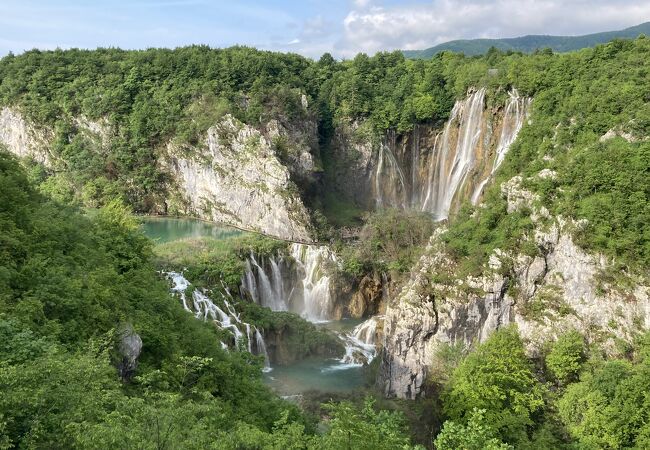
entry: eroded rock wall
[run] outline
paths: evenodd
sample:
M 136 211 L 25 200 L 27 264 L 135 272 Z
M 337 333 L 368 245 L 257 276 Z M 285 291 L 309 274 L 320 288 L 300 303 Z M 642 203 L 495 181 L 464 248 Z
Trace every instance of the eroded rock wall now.
M 598 342 L 607 350 L 614 352 L 617 339 L 630 341 L 634 334 L 650 327 L 650 286 L 645 279 L 628 274 L 633 288 L 623 289 L 607 282 L 601 275 L 608 270 L 607 260 L 600 255 L 589 254 L 576 245 L 571 236 L 574 229 L 584 225 L 558 217 L 551 217 L 545 208 L 536 206 L 536 195 L 521 188 L 522 177 L 515 177 L 501 186 L 503 196 L 507 199 L 509 212 L 524 207 L 532 210 L 531 217 L 536 224 L 536 232 L 529 237 L 540 249 L 540 255 L 509 254 L 498 249 L 492 253 L 481 277 L 456 278 L 453 283 L 434 283 L 436 273 L 453 269 L 453 262 L 446 256 L 440 237 L 444 229 L 437 230 L 413 271 L 411 278 L 387 309 L 384 328 L 385 336 L 378 382 L 386 395 L 401 398 L 414 398 L 422 394 L 438 349 L 445 344 L 468 346 L 484 341 L 492 332 L 505 325 L 515 322 L 531 356 L 537 354 L 545 342 L 571 329 L 577 329 L 591 342 Z M 547 173 L 541 173 L 537 176 L 554 176 Z

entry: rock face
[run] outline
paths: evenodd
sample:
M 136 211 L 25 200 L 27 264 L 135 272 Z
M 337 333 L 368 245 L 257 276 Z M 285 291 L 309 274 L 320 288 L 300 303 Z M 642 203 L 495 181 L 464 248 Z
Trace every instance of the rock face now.
M 312 242 L 311 221 L 296 183 L 304 186 L 314 182 L 319 169 L 316 121 L 308 118 L 286 126 L 278 120 L 271 120 L 259 130 L 244 124 L 227 114 L 221 121 L 209 129 L 201 147 L 183 147 L 170 143 L 158 153 L 158 164 L 170 174 L 172 181 L 166 194 L 166 205 L 158 204 L 152 206 L 152 211 L 188 215 L 233 225 L 244 229 L 257 231 L 280 238 L 301 242 Z M 16 110 L 4 106 L 0 111 L 0 144 L 19 157 L 29 157 L 48 166 L 58 165 L 64 171 L 67 164 L 57 164 L 57 160 L 49 151 L 55 134 L 52 130 L 35 128 Z M 83 117 L 72 118 L 73 125 L 98 152 L 109 153 L 113 130 L 107 120 L 93 121 Z
M 573 242 L 570 232 L 583 224 L 551 217 L 543 207 L 535 207 L 536 195 L 521 188 L 521 177 L 516 177 L 502 185 L 502 194 L 507 198 L 509 212 L 524 207 L 532 209 L 531 217 L 536 224 L 536 232 L 528 238 L 535 242 L 540 251 L 538 256 L 510 254 L 495 249 L 481 276 L 454 279 L 452 283 L 440 284 L 433 282 L 435 275 L 449 269 L 453 275 L 453 265 L 444 252 L 440 237 L 444 230 L 437 231 L 400 294 L 388 307 L 385 320 L 383 352 L 378 382 L 386 395 L 403 398 L 414 398 L 421 394 L 438 349 L 445 344 L 468 346 L 483 341 L 494 331 L 507 324 L 516 323 L 529 353 L 534 356 L 545 342 L 571 329 L 577 329 L 591 342 L 598 342 L 613 353 L 616 339 L 630 340 L 634 333 L 650 326 L 650 289 L 647 281 L 639 278 L 632 280 L 633 289 L 622 291 L 604 277 L 608 269 L 605 257 L 586 253 Z
M 290 170 L 281 162 L 272 137 L 265 136 L 259 131 L 227 115 L 221 122 L 209 129 L 203 148 L 193 149 L 189 152 L 169 145 L 165 162 L 167 170 L 171 173 L 175 182 L 174 195 L 168 203 L 168 211 L 181 213 L 257 231 L 284 239 L 303 242 L 312 242 L 309 226 L 309 215 L 301 199 L 297 188 L 290 178 Z M 313 165 L 308 152 L 301 152 L 300 163 L 304 172 L 308 172 Z M 277 125 L 271 136 L 285 136 L 281 128 Z
M 20 157 L 28 157 L 47 166 L 50 164 L 50 156 L 47 150 L 52 136 L 47 131 L 38 129 L 26 122 L 20 113 L 8 107 L 3 107 L 0 111 L 0 143 L 7 147 L 9 151 Z
M 129 323 L 121 328 L 119 335 L 118 349 L 119 359 L 117 366 L 121 379 L 127 381 L 133 376 L 137 367 L 137 361 L 142 349 L 142 340 Z

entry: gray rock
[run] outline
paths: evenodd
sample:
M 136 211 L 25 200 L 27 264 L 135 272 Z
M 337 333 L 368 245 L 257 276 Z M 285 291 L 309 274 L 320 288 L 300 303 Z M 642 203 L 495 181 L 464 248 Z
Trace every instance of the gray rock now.
M 122 327 L 118 333 L 118 352 L 119 356 L 118 369 L 121 378 L 126 381 L 130 379 L 134 374 L 137 367 L 138 359 L 141 352 L 143 343 L 141 338 L 135 331 L 131 324 L 127 324 Z

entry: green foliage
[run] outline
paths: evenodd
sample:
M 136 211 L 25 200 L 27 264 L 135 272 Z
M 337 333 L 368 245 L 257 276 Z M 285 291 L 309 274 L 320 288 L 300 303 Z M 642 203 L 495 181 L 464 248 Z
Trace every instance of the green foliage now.
M 255 125 L 273 118 L 289 121 L 306 114 L 301 105 L 301 93 L 316 97 L 309 70 L 312 61 L 294 54 L 280 54 L 239 47 L 222 50 L 200 45 L 175 49 L 150 49 L 143 51 L 124 51 L 120 49 L 29 51 L 17 57 L 13 55 L 0 59 L 0 103 L 16 107 L 36 124 L 48 126 L 55 131 L 53 149 L 55 169 L 65 172 L 65 179 L 45 188 L 50 191 L 72 190 L 88 204 L 105 202 L 119 195 L 138 211 L 150 211 L 161 204 L 168 188 L 168 176 L 157 163 L 158 148 L 173 140 L 181 144 L 199 144 L 206 130 L 227 112 L 247 123 Z M 108 130 L 109 142 L 103 143 L 98 135 L 84 129 L 76 119 L 81 117 L 98 122 Z
M 287 364 L 307 357 L 316 355 L 334 357 L 341 357 L 345 352 L 345 348 L 338 337 L 325 329 L 322 329 L 307 321 L 295 313 L 272 311 L 268 308 L 262 307 L 251 302 L 241 302 L 237 306 L 243 320 L 255 325 L 259 329 L 264 331 L 265 336 L 270 337 L 272 341 L 278 342 L 280 348 L 273 349 L 276 362 L 280 364 Z
M 583 373 L 579 382 L 569 385 L 558 403 L 559 414 L 572 437 L 580 443 L 581 448 L 645 448 L 648 443 L 648 424 L 650 420 L 650 361 L 644 357 L 636 364 L 620 360 L 594 363 L 591 368 Z
M 259 361 L 246 353 L 223 351 L 217 343 L 220 337 L 214 326 L 195 319 L 169 294 L 167 283 L 158 278 L 151 260 L 151 243 L 140 232 L 136 222 L 119 202 L 111 202 L 92 218 L 46 199 L 33 188 L 14 158 L 0 151 L 0 311 L 0 390 L 0 418 L 3 445 L 45 448 L 87 448 L 93 442 L 130 446 L 137 441 L 147 448 L 203 447 L 209 438 L 202 431 L 226 431 L 240 421 L 267 432 L 285 412 L 292 423 L 308 425 L 295 408 L 280 400 L 263 385 Z M 130 323 L 143 340 L 143 346 L 134 382 L 122 386 L 114 365 L 115 331 L 122 323 Z M 193 423 L 184 428 L 178 425 L 181 417 Z M 160 441 L 163 426 L 168 434 L 163 445 Z
M 603 32 L 579 36 L 564 36 L 530 35 L 515 38 L 456 40 L 443 43 L 427 49 L 421 50 L 403 51 L 404 55 L 408 58 L 429 58 L 441 52 L 448 51 L 456 52 L 471 56 L 489 53 L 493 48 L 503 51 L 531 53 L 541 49 L 550 49 L 555 52 L 566 52 L 605 43 L 615 38 L 622 38 L 633 39 L 642 34 L 650 34 L 650 21 L 642 24 L 617 31 Z
M 286 252 L 288 244 L 284 241 L 274 239 L 251 233 L 247 233 L 242 235 L 216 239 L 208 237 L 183 239 L 156 245 L 153 250 L 159 267 L 165 270 L 187 270 L 186 275 L 195 282 L 203 286 L 219 286 L 222 279 L 233 292 L 237 292 L 245 268 L 244 260 L 252 251 L 261 258 Z
M 329 422 L 329 429 L 322 442 L 317 448 L 337 450 L 341 449 L 380 450 L 407 449 L 412 448 L 409 444 L 409 440 L 404 428 L 404 421 L 400 414 L 386 411 L 376 411 L 373 400 L 367 399 L 362 409 L 358 410 L 352 404 L 345 402 L 330 406 L 331 418 Z
M 384 271 L 406 272 L 410 269 L 426 244 L 434 229 L 435 224 L 428 214 L 412 211 L 403 211 L 395 209 L 382 209 L 368 215 L 360 234 L 358 243 L 354 246 L 346 246 L 341 248 L 344 270 L 356 276 L 373 270 Z
M 448 418 L 460 424 L 469 422 L 475 409 L 484 410 L 485 421 L 494 429 L 497 437 L 508 443 L 526 442 L 527 438 L 527 431 L 534 426 L 536 416 L 544 406 L 544 389 L 534 377 L 531 365 L 525 355 L 523 345 L 515 328 L 509 327 L 496 332 L 464 360 L 453 373 L 443 398 L 444 409 Z
M 548 369 L 561 384 L 566 384 L 570 382 L 576 381 L 581 368 L 586 359 L 584 339 L 580 333 L 574 330 L 564 334 L 554 343 L 545 361 Z
M 437 450 L 455 450 L 459 449 L 468 450 L 505 450 L 512 449 L 513 447 L 500 441 L 496 436 L 495 432 L 485 418 L 485 410 L 474 409 L 466 425 L 462 425 L 458 424 L 453 421 L 446 421 L 440 433 L 436 438 L 434 443 Z

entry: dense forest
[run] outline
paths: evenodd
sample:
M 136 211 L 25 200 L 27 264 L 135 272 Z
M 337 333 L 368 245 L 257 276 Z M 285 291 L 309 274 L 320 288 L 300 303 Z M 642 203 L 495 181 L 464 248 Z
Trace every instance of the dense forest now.
M 484 54 L 492 47 L 505 51 L 517 51 L 525 53 L 531 53 L 537 50 L 548 48 L 556 52 L 569 52 L 606 43 L 614 39 L 633 39 L 642 34 L 647 34 L 650 30 L 650 22 L 637 25 L 621 30 L 595 33 L 577 36 L 530 35 L 512 38 L 479 39 L 457 40 L 447 42 L 422 50 L 414 50 L 404 51 L 405 56 L 409 58 L 429 58 L 438 53 L 445 51 L 451 51 L 465 54 L 471 56 Z
M 377 137 L 388 131 L 407 132 L 420 123 L 443 123 L 457 99 L 478 85 L 489 88 L 489 108 L 500 108 L 511 86 L 535 100 L 531 120 L 515 142 L 480 208 L 465 205 L 450 222 L 443 241 L 463 272 L 478 272 L 494 248 L 515 249 L 532 228 L 528 213 L 509 213 L 497 185 L 519 174 L 549 212 L 588 222 L 574 233 L 581 247 L 604 254 L 618 271 L 646 274 L 650 263 L 650 40 L 642 37 L 559 55 L 547 50 L 527 55 L 493 49 L 479 58 L 444 52 L 428 60 L 408 60 L 399 52 L 364 55 L 340 63 L 327 54 L 318 60 L 239 47 L 221 50 L 197 46 L 169 50 L 123 51 L 118 49 L 33 51 L 0 59 L 0 104 L 16 107 L 34 124 L 53 130 L 53 166 L 47 169 L 33 162 L 22 163 L 0 149 L 0 448 L 95 448 L 382 449 L 434 447 L 438 449 L 650 448 L 650 335 L 639 333 L 634 342 L 623 343 L 615 359 L 574 331 L 562 335 L 539 355 L 529 356 L 515 327 L 505 327 L 470 351 L 450 345 L 434 357 L 430 396 L 413 402 L 383 400 L 371 383 L 361 395 L 305 411 L 275 395 L 262 381 L 262 360 L 246 351 L 227 351 L 218 345 L 225 331 L 187 315 L 157 270 L 179 266 L 208 286 L 219 278 L 235 288 L 243 271 L 240 255 L 254 247 L 260 253 L 276 251 L 279 242 L 256 238 L 202 249 L 202 258 L 185 257 L 173 244 L 156 248 L 142 233 L 133 212 L 149 212 L 157 199 L 167 196 L 168 176 L 157 162 L 159 149 L 171 140 L 197 146 L 206 129 L 227 113 L 254 127 L 273 118 L 283 122 L 316 120 L 319 134 L 319 149 L 327 172 L 328 146 L 336 126 L 353 121 L 362 123 L 361 131 Z M 369 271 L 408 272 L 436 225 L 421 214 L 387 210 L 366 215 L 360 240 L 354 248 L 337 241 L 345 273 L 353 277 Z M 315 341 L 328 339 L 292 315 L 275 315 L 238 297 L 245 315 L 267 326 L 292 326 Z M 76 124 L 79 117 L 108 123 L 115 131 L 108 148 L 98 150 Z M 144 343 L 136 370 L 126 372 L 120 343 L 134 328 Z M 544 167 L 558 174 L 552 178 L 525 178 Z M 599 138 L 612 129 L 620 135 L 604 142 Z M 317 216 L 321 203 L 309 204 Z M 320 189 L 330 189 L 326 176 Z

